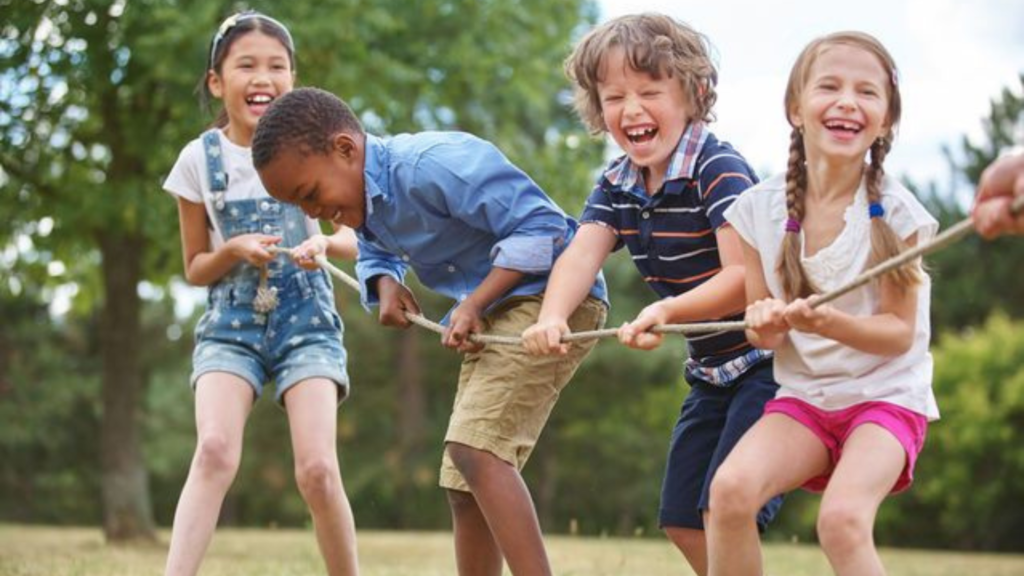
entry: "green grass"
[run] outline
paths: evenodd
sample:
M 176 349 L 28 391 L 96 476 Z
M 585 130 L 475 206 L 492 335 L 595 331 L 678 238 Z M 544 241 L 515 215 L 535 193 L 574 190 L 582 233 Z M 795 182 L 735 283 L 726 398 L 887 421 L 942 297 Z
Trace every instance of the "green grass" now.
M 0 576 L 161 576 L 166 551 L 165 544 L 145 546 L 105 546 L 101 532 L 94 528 L 59 528 L 10 525 L 0 525 Z M 324 573 L 311 531 L 304 530 L 265 529 L 226 529 L 218 531 L 202 568 L 202 576 L 318 576 Z M 686 576 L 691 574 L 678 554 L 667 541 L 654 538 L 635 539 L 552 536 L 546 539 L 556 575 L 565 576 L 657 576 L 661 575 Z M 450 576 L 455 574 L 450 533 L 361 531 L 359 535 L 360 560 L 364 576 Z M 1024 574 L 1024 556 L 971 554 L 886 549 L 881 553 L 891 576 L 1008 576 Z M 765 552 L 768 574 L 783 576 L 821 575 L 830 573 L 823 555 L 814 545 L 767 545 Z M 160 535 L 164 544 L 169 535 L 165 532 Z

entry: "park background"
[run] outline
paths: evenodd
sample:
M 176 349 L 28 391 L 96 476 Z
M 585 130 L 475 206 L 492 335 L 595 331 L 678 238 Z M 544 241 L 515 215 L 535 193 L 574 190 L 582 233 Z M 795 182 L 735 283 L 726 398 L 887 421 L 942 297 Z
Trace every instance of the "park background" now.
M 213 118 L 197 109 L 195 94 L 213 29 L 240 4 L 205 0 L 0 0 L 0 375 L 0 522 L 9 525 L 96 526 L 110 542 L 153 541 L 169 526 L 194 446 L 192 394 L 187 385 L 194 323 L 200 312 L 195 291 L 184 286 L 175 204 L 160 188 L 180 149 Z M 559 67 L 574 41 L 594 23 L 641 4 L 607 8 L 590 0 L 326 0 L 247 3 L 289 24 L 297 45 L 298 85 L 317 85 L 345 97 L 373 133 L 388 134 L 427 129 L 461 129 L 494 141 L 569 212 L 578 215 L 597 170 L 608 156 L 607 142 L 589 137 L 570 109 L 569 87 Z M 1024 553 L 1024 242 L 1014 238 L 985 243 L 972 236 L 927 259 L 933 278 L 934 384 L 943 418 L 931 428 L 912 490 L 883 504 L 875 536 L 887 546 Z M 610 341 L 600 344 L 563 395 L 526 472 L 546 533 L 660 538 L 656 525 L 658 494 L 668 436 L 686 390 L 679 373 L 686 344 L 672 336 L 657 353 L 634 352 Z M 429 333 L 381 328 L 346 287 L 336 282 L 337 303 L 345 322 L 354 392 L 339 411 L 338 443 L 344 481 L 360 529 L 442 531 L 449 528 L 448 509 L 435 477 L 460 359 Z M 984 106 L 966 121 L 960 105 L 930 143 L 942 169 L 921 170 L 916 155 L 887 166 L 913 189 L 945 226 L 963 218 L 982 167 L 1021 139 L 1024 110 L 1024 62 L 989 93 Z M 241 469 L 222 510 L 222 527 L 308 527 L 308 516 L 294 483 L 286 420 L 281 410 L 264 399 L 250 417 Z M 816 26 L 797 19 L 782 34 L 796 46 L 775 69 L 765 70 L 765 89 L 724 72 L 719 87 L 723 104 L 752 89 L 776 111 L 721 130 L 765 177 L 784 163 L 785 131 L 775 147 L 746 146 L 745 136 L 782 124 L 782 84 L 800 45 L 842 25 Z M 613 300 L 612 325 L 626 321 L 653 299 L 627 258 L 617 254 L 605 268 Z M 795 493 L 765 537 L 768 541 L 813 542 L 817 498 Z M 970 5 L 1010 24 L 1007 53 L 1022 54 L 1024 9 L 1019 3 L 988 1 Z M 927 86 L 981 83 L 984 60 L 971 67 L 954 62 Z M 723 65 L 756 56 L 773 38 L 752 37 L 744 44 L 717 45 Z M 416 289 L 427 316 L 439 318 L 448 304 Z M 688 2 L 663 9 L 685 21 Z M 848 25 L 874 32 L 888 45 L 886 35 L 857 20 Z

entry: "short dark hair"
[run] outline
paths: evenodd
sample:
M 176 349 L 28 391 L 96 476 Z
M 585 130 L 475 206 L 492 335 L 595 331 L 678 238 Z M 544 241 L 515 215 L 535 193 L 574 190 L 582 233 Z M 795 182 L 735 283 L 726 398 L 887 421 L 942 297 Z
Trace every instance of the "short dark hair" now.
M 361 135 L 365 133 L 361 123 L 347 104 L 335 95 L 319 88 L 298 88 L 275 100 L 258 122 L 252 143 L 252 158 L 255 168 L 259 169 L 269 164 L 282 149 L 295 148 L 301 153 L 327 154 L 330 150 L 332 137 L 341 132 Z

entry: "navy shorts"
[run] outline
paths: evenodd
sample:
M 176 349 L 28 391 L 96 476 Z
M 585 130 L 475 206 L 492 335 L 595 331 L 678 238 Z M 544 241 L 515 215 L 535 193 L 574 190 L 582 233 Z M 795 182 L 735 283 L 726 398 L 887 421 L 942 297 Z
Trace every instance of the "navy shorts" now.
M 659 523 L 662 528 L 674 527 L 704 530 L 702 514 L 708 508 L 710 483 L 717 469 L 742 436 L 762 415 L 765 404 L 775 396 L 778 387 L 773 378 L 772 360 L 767 360 L 749 369 L 731 387 L 719 387 L 688 377 L 691 390 L 684 402 L 673 431 L 662 490 Z M 769 501 L 757 515 L 758 528 L 763 531 L 781 506 L 782 497 L 778 496 Z

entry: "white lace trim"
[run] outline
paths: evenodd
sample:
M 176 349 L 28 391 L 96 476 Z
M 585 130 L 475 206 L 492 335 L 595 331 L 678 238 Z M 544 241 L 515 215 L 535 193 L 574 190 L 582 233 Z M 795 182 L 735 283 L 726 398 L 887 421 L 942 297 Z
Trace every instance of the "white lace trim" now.
M 865 189 L 863 185 L 858 188 L 853 201 L 844 212 L 844 228 L 831 244 L 821 249 L 811 257 L 806 256 L 806 238 L 802 239 L 802 247 L 801 262 L 809 277 L 820 290 L 829 291 L 841 286 L 860 272 L 866 247 L 870 245 L 870 220 Z

